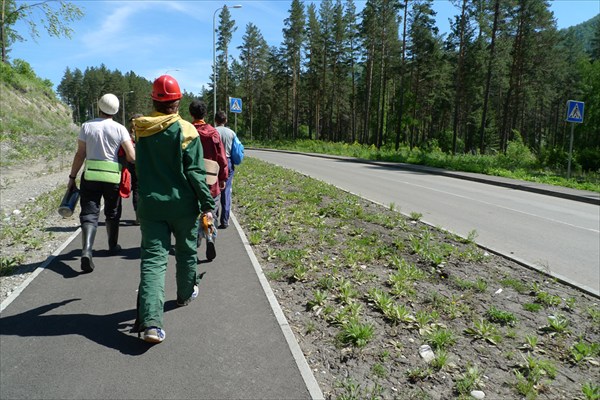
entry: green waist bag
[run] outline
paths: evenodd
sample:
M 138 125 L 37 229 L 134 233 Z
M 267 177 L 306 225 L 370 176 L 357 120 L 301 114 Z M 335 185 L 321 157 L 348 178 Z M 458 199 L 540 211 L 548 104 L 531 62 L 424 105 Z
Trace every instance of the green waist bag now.
M 86 165 L 84 174 L 84 178 L 89 181 L 96 181 L 117 184 L 121 182 L 121 165 L 118 163 L 110 161 L 94 160 L 86 160 Z

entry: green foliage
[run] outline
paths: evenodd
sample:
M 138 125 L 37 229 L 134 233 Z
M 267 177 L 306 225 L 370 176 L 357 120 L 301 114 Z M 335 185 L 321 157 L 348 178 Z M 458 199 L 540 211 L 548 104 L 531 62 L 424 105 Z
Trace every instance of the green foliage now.
M 528 170 L 534 169 L 537 160 L 528 147 L 523 142 L 522 138 L 518 132 L 514 132 L 515 139 L 511 141 L 508 144 L 507 150 L 505 154 L 499 156 L 499 161 L 500 167 L 509 170 L 525 169 Z
M 585 190 L 600 192 L 600 173 L 589 172 L 585 174 L 576 175 L 576 179 L 566 180 L 566 162 L 568 154 L 559 149 L 543 150 L 538 159 L 518 136 L 508 144 L 507 154 L 500 153 L 495 155 L 465 154 L 450 155 L 437 150 L 430 153 L 425 152 L 417 147 L 402 146 L 396 151 L 389 147 L 384 146 L 379 149 L 372 146 L 362 145 L 357 142 L 351 143 L 338 143 L 315 140 L 281 141 L 252 141 L 248 144 L 255 147 L 262 147 L 359 158 L 362 159 L 424 165 L 458 171 L 471 172 L 536 182 Z M 597 154 L 594 149 L 584 152 L 582 159 L 586 164 L 593 167 Z M 574 168 L 576 174 L 578 169 Z
M 356 347 L 361 348 L 365 347 L 374 335 L 375 328 L 374 325 L 367 323 L 362 323 L 353 318 L 348 321 L 347 323 L 342 326 L 342 330 L 337 337 L 340 343 L 346 345 L 350 344 Z
M 523 294 L 528 292 L 529 290 L 528 286 L 520 280 L 513 278 L 506 278 L 502 280 L 501 279 L 501 284 L 508 287 L 512 287 L 513 289 L 519 293 Z
M 599 400 L 600 398 L 600 387 L 597 383 L 587 382 L 586 383 L 582 385 L 582 392 L 584 395 L 586 400 Z
M 2 19 L 0 19 L 1 28 L 3 33 L 1 40 L 2 53 L 3 57 L 1 61 L 6 63 L 7 59 L 3 56 L 10 51 L 10 46 L 17 41 L 25 41 L 24 37 L 14 29 L 16 23 L 20 21 L 29 28 L 29 34 L 31 38 L 35 40 L 40 36 L 39 29 L 39 24 L 42 24 L 44 29 L 50 36 L 70 38 L 73 31 L 69 24 L 83 17 L 83 13 L 79 7 L 73 3 L 62 0 L 57 2 L 52 1 L 32 2 L 18 2 L 14 0 L 3 0 L 2 5 Z
M 595 359 L 600 353 L 600 344 L 594 343 L 589 344 L 581 340 L 571 346 L 570 353 L 571 357 L 574 363 L 580 363 L 586 361 L 596 365 L 600 365 Z
M 513 371 L 517 380 L 515 386 L 518 392 L 528 398 L 534 397 L 536 396 L 541 385 L 546 378 L 553 379 L 556 377 L 557 371 L 556 365 L 551 361 L 537 358 L 528 355 L 524 357 L 524 362 L 517 365 Z
M 467 365 L 465 372 L 459 376 L 455 383 L 455 390 L 458 394 L 465 395 L 470 393 L 471 391 L 482 388 L 484 384 L 483 381 L 483 372 L 478 369 L 477 366 L 471 365 Z
M 22 162 L 26 160 L 53 159 L 63 159 L 68 152 L 71 156 L 76 144 L 77 127 L 71 124 L 70 112 L 66 106 L 58 101 L 47 80 L 43 80 L 35 75 L 29 64 L 22 60 L 15 60 L 13 64 L 0 63 L 0 119 L 2 123 L 2 128 L 0 132 L 0 141 L 3 147 L 1 164 L 4 166 Z
M 542 309 L 542 305 L 538 303 L 525 303 L 524 305 L 523 303 L 523 308 L 527 311 L 533 312 L 537 312 Z
M 325 305 L 325 302 L 328 296 L 328 292 L 327 291 L 315 290 L 313 293 L 314 298 L 308 302 L 307 307 L 310 311 L 318 307 L 321 307 Z
M 493 306 L 491 306 L 487 311 L 486 315 L 489 321 L 503 325 L 513 325 L 518 321 L 515 315 L 511 313 L 506 311 L 500 310 Z
M 568 328 L 570 324 L 569 320 L 564 316 L 560 314 L 548 316 L 547 320 L 548 324 L 540 328 L 540 331 L 548 333 L 552 335 L 566 333 Z
M 536 301 L 541 304 L 547 307 L 555 307 L 559 306 L 562 302 L 562 300 L 560 296 L 550 294 L 550 293 L 543 291 L 541 291 L 537 293 L 536 297 Z
M 342 389 L 342 393 L 336 397 L 336 400 L 373 400 L 380 399 L 383 389 L 380 385 L 376 383 L 371 387 L 357 383 L 354 379 L 348 378 L 343 381 L 336 384 L 336 386 Z
M 596 172 L 600 171 L 600 148 L 593 149 L 586 148 L 578 151 L 576 156 L 577 162 L 581 167 L 583 171 L 592 172 L 596 171 Z
M 439 326 L 435 326 L 431 331 L 426 334 L 426 338 L 427 342 L 431 345 L 434 350 L 447 349 L 456 343 L 457 339 L 456 335 L 450 330 Z
M 493 345 L 497 345 L 501 338 L 498 332 L 496 327 L 487 321 L 482 319 L 473 323 L 472 327 L 465 329 L 464 333 L 472 336 L 476 339 L 484 340 Z
M 587 313 L 588 313 L 590 319 L 598 326 L 600 326 L 600 309 L 592 307 L 591 307 L 587 309 Z
M 22 264 L 25 258 L 23 254 L 20 254 L 15 256 L 0 256 L 0 276 L 7 276 L 11 275 L 20 264 Z M 6 231 L 6 227 L 4 227 L 3 230 Z
M 484 279 L 479 278 L 475 281 L 464 280 L 457 277 L 456 276 L 453 280 L 458 287 L 463 290 L 474 290 L 478 292 L 484 292 L 487 288 L 487 283 Z

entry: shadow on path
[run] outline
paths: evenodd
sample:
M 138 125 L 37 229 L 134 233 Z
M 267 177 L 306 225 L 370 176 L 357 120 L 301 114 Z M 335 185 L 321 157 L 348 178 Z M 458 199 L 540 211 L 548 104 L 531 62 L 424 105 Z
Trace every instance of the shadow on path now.
M 130 333 L 136 315 L 136 309 L 131 309 L 107 315 L 75 314 L 42 315 L 75 301 L 81 300 L 75 298 L 45 305 L 13 316 L 0 318 L 0 335 L 12 335 L 26 337 L 36 337 L 70 335 L 80 335 L 103 346 L 117 350 L 123 354 L 135 356 L 144 354 L 152 345 L 145 342 L 136 337 L 138 335 Z M 165 304 L 165 311 L 169 311 L 175 308 L 175 301 L 170 301 Z

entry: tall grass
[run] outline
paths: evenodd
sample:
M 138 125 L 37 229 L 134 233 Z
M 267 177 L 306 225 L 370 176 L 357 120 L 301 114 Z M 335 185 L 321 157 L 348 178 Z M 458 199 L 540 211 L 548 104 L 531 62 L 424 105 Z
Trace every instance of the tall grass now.
M 391 145 L 384 146 L 379 150 L 373 145 L 369 146 L 356 143 L 338 143 L 315 140 L 280 141 L 257 141 L 247 142 L 248 146 L 342 156 L 359 158 L 368 160 L 404 163 L 434 167 L 457 171 L 470 172 L 536 182 L 596 192 L 600 192 L 600 171 L 584 173 L 575 165 L 573 179 L 566 179 L 566 172 L 559 167 L 550 168 L 544 165 L 523 143 L 519 138 L 509 143 L 506 154 L 458 154 L 454 155 L 445 153 L 433 141 L 424 148 L 401 146 L 396 152 Z

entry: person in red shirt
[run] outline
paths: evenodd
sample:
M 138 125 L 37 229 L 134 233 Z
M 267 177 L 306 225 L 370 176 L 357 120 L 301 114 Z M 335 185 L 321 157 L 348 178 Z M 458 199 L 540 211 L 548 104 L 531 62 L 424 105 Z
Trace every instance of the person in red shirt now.
M 209 186 L 212 195 L 215 201 L 215 208 L 213 212 L 216 222 L 220 213 L 220 200 L 221 192 L 225 187 L 229 172 L 226 154 L 219 132 L 204 120 L 207 113 L 207 108 L 205 103 L 199 100 L 193 100 L 189 107 L 189 112 L 193 119 L 193 125 L 197 128 L 202 145 L 205 159 L 215 161 L 219 166 L 219 170 L 216 182 Z M 212 237 L 206 237 L 207 241 L 206 257 L 209 262 L 216 257 L 216 251 L 214 243 L 214 239 L 217 233 L 217 228 L 214 224 L 213 229 Z M 198 237 L 198 245 L 200 245 L 201 239 L 205 235 L 200 227 Z

